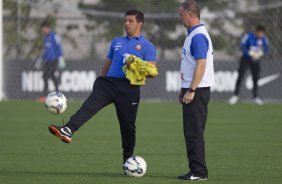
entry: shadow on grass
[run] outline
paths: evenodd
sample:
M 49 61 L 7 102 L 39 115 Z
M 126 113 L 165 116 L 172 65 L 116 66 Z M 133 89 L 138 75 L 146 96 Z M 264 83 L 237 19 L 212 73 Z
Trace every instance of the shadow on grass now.
M 77 176 L 85 176 L 89 177 L 93 176 L 98 177 L 96 176 L 109 177 L 126 177 L 123 174 L 119 173 L 96 173 L 78 172 L 65 172 L 57 171 L 59 172 L 45 171 L 0 171 L 0 174 L 15 174 L 32 175 L 58 175 L 62 176 L 63 175 L 70 176 L 68 175 L 72 176 L 76 175 Z
M 107 177 L 120 178 L 124 178 L 128 177 L 126 176 L 122 173 L 97 173 L 79 172 L 65 172 L 57 171 L 59 172 L 45 171 L 0 171 L 0 174 L 15 175 L 19 174 L 24 175 L 54 175 L 63 176 L 61 175 L 70 176 L 76 176 L 95 177 Z M 146 175 L 146 178 L 163 178 L 176 179 L 176 177 L 170 176 L 151 175 Z

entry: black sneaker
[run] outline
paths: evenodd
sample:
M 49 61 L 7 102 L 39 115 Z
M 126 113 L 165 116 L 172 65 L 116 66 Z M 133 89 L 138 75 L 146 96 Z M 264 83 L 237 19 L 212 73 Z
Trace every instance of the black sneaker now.
M 64 142 L 66 143 L 70 143 L 72 139 L 72 134 L 71 130 L 67 127 L 63 127 L 52 125 L 51 125 L 48 127 L 50 132 L 54 135 L 59 138 Z
M 178 179 L 183 180 L 194 180 L 203 181 L 207 180 L 207 177 L 198 176 L 194 175 L 190 172 L 184 175 L 178 176 Z

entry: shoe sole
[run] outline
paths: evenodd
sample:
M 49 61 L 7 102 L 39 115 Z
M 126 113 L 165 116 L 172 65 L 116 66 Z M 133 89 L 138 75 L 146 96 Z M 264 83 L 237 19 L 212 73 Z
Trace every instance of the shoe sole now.
M 55 136 L 59 138 L 61 140 L 66 143 L 70 143 L 71 142 L 71 138 L 69 138 L 61 134 L 59 130 L 54 126 L 51 125 L 48 127 L 50 132 L 51 133 Z
M 207 181 L 207 178 L 201 178 L 195 179 L 180 177 L 178 177 L 179 180 L 183 180 L 194 181 Z
M 177 178 L 180 180 L 194 181 L 207 181 L 207 179 L 187 179 Z

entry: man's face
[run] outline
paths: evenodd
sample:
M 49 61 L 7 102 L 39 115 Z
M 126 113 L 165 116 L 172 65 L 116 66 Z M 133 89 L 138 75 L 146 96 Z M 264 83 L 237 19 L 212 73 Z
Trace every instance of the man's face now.
M 128 36 L 132 36 L 136 34 L 139 34 L 141 30 L 142 24 L 142 22 L 137 22 L 136 17 L 135 15 L 127 15 L 126 17 L 125 15 L 124 22 L 124 28 Z
M 46 34 L 50 32 L 50 28 L 46 26 L 44 26 L 41 28 L 41 32 L 44 34 Z
M 263 38 L 265 34 L 264 31 L 256 31 L 256 34 L 258 38 Z
M 190 22 L 191 17 L 191 13 L 187 11 L 182 7 L 180 7 L 179 10 L 179 14 L 180 20 L 185 27 L 189 28 L 191 27 Z

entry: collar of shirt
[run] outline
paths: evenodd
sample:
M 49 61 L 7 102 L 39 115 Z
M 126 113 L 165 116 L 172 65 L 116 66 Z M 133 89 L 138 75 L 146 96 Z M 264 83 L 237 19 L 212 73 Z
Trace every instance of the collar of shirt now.
M 123 37 L 129 40 L 134 39 L 139 40 L 139 41 L 144 39 L 144 36 L 142 35 L 139 36 L 130 38 L 130 37 L 127 36 Z
M 202 26 L 204 26 L 204 24 L 200 24 L 198 25 L 191 27 L 193 28 L 187 29 L 188 35 L 194 30 L 199 27 Z

